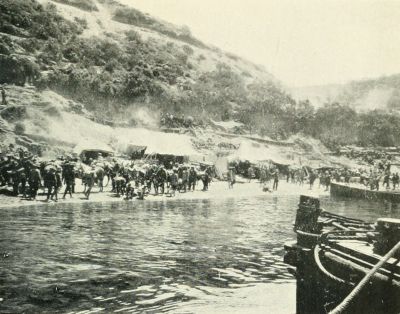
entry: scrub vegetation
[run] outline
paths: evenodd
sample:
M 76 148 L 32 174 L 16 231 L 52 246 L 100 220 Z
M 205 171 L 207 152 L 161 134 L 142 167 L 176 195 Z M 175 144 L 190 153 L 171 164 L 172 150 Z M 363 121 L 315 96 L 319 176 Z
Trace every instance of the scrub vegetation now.
M 125 7 L 110 0 L 95 1 L 89 0 L 59 0 L 42 4 L 34 0 L 2 0 L 0 4 L 0 84 L 14 84 L 22 86 L 27 83 L 32 83 L 39 89 L 48 88 L 84 105 L 95 116 L 97 121 L 108 121 L 123 114 L 131 106 L 144 106 L 155 112 L 191 115 L 205 124 L 211 119 L 224 121 L 233 120 L 244 123 L 247 131 L 282 140 L 299 133 L 312 136 L 332 148 L 350 144 L 389 146 L 400 145 L 400 116 L 396 111 L 380 110 L 357 112 L 350 106 L 342 103 L 329 103 L 317 109 L 308 101 L 295 101 L 279 82 L 259 66 L 253 65 L 232 54 L 220 52 L 217 48 L 208 46 L 195 38 L 187 27 L 178 27 L 154 18 L 135 9 Z M 98 12 L 100 4 L 107 7 L 111 21 L 127 26 L 123 33 L 105 32 L 103 36 L 82 36 L 89 23 L 79 15 L 74 20 L 65 18 L 58 8 L 59 3 L 87 12 Z M 213 65 L 205 70 L 202 66 L 213 58 Z M 162 40 L 143 35 L 147 32 L 158 35 Z M 397 100 L 393 99 L 391 109 L 398 108 Z

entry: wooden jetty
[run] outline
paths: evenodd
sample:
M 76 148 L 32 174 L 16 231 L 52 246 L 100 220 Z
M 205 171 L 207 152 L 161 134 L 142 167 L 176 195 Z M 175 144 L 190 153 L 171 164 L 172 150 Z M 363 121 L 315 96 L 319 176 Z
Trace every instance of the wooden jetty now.
M 341 183 L 333 182 L 335 183 L 331 183 L 330 190 L 330 194 L 334 196 L 346 197 L 362 199 L 375 200 L 380 201 L 378 200 L 388 201 L 394 203 L 400 203 L 400 191 L 398 192 L 387 190 L 371 190 L 367 187 L 359 186 L 352 185 L 352 184 L 348 185 Z

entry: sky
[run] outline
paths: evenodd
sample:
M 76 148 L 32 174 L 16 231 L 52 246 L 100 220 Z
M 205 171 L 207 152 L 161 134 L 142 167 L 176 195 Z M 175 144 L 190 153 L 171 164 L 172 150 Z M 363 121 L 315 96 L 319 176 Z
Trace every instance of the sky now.
M 329 84 L 344 83 L 354 79 L 371 78 L 400 72 L 400 0 L 390 1 L 384 0 L 223 0 L 118 0 L 176 25 L 188 25 L 194 36 L 207 43 L 236 54 L 258 64 L 264 65 L 266 69 L 287 85 L 292 87 Z

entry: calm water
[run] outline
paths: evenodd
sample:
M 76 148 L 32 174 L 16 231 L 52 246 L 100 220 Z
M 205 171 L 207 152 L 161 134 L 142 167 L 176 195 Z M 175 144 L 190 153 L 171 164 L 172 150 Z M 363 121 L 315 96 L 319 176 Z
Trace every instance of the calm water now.
M 295 286 L 295 282 L 282 262 L 284 242 L 293 239 L 292 225 L 298 200 L 296 196 L 267 196 L 249 199 L 241 199 L 151 202 L 150 200 L 112 204 L 50 205 L 37 207 L 5 208 L 0 211 L 0 313 L 38 312 L 59 313 L 120 312 L 148 313 L 171 312 L 185 312 L 186 305 L 194 301 L 206 305 L 210 296 L 218 296 L 220 291 L 228 291 L 223 300 L 229 305 L 250 286 L 261 284 L 277 285 L 284 283 Z M 356 202 L 323 198 L 322 203 L 327 210 L 373 220 L 380 216 L 400 217 L 398 208 L 364 202 Z M 282 294 L 277 302 L 284 302 L 288 295 Z

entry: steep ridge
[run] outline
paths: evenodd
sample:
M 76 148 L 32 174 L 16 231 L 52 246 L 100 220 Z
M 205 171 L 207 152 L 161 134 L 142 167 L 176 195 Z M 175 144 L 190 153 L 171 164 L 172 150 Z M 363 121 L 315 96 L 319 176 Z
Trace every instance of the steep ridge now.
M 278 123 L 273 123 L 278 117 L 281 105 L 294 102 L 281 87 L 278 81 L 261 67 L 232 54 L 207 45 L 192 36 L 188 27 L 179 27 L 152 17 L 135 9 L 110 0 L 5 0 L 0 3 L 0 67 L 5 70 L 0 73 L 0 84 L 33 84 L 39 91 L 49 89 L 83 106 L 98 122 L 110 125 L 143 126 L 143 112 L 152 126 L 166 113 L 196 117 L 197 123 L 209 124 L 211 120 L 236 120 L 252 131 L 259 131 L 264 128 L 263 132 L 286 137 L 285 130 L 281 131 Z M 263 106 L 268 106 L 272 114 L 270 124 L 260 118 L 260 113 L 269 114 Z
M 56 90 L 87 105 L 89 110 L 106 112 L 106 116 L 117 114 L 127 107 L 145 104 L 155 110 L 162 110 L 178 102 L 171 111 L 186 112 L 197 114 L 209 109 L 215 117 L 234 114 L 233 102 L 245 107 L 243 100 L 249 95 L 248 86 L 252 84 L 272 84 L 285 98 L 285 93 L 279 89 L 277 81 L 268 73 L 260 67 L 231 54 L 225 53 L 214 47 L 210 47 L 193 37 L 186 27 L 177 27 L 110 0 L 42 0 L 29 2 L 5 0 L 2 5 L 4 9 L 1 31 L 1 64 L 8 68 L 21 67 L 20 72 L 0 74 L 0 83 L 11 83 L 22 84 L 26 81 L 35 81 L 35 85 Z M 225 92 L 221 90 L 220 78 L 224 79 Z M 217 98 L 220 104 L 216 110 L 214 105 Z M 210 93 L 209 99 L 204 98 L 205 91 Z M 179 98 L 183 98 L 187 103 L 183 106 Z M 198 110 L 200 101 L 203 110 Z M 236 88 L 239 92 L 228 92 Z

